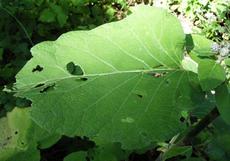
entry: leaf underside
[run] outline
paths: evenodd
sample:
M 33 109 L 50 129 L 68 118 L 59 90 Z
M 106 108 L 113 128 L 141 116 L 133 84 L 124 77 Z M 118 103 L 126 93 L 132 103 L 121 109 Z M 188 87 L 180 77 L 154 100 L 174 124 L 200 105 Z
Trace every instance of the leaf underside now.
M 118 142 L 122 143 L 122 147 L 128 149 L 136 149 L 148 146 L 154 142 L 167 140 L 185 128 L 184 124 L 180 122 L 181 111 L 189 110 L 194 106 L 193 97 L 196 93 L 191 85 L 190 78 L 194 76 L 190 73 L 182 70 L 180 66 L 183 56 L 184 41 L 185 37 L 179 21 L 174 17 L 165 11 L 156 8 L 145 6 L 139 6 L 133 9 L 133 13 L 123 20 L 116 22 L 103 25 L 95 29 L 88 31 L 80 31 L 70 32 L 63 35 L 55 41 L 41 43 L 32 48 L 33 57 L 19 73 L 17 76 L 17 82 L 15 86 L 18 96 L 27 98 L 33 101 L 31 112 L 32 119 L 38 124 L 49 131 L 70 136 L 86 136 L 98 141 L 96 143 L 114 142 Z M 34 70 L 38 66 L 43 70 Z

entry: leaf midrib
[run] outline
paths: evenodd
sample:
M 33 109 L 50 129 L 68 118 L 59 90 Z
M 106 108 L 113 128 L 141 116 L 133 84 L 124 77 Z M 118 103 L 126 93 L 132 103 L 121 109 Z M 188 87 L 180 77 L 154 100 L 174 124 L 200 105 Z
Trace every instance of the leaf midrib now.
M 39 84 L 43 84 L 48 85 L 57 82 L 62 81 L 68 79 L 76 78 L 77 79 L 95 77 L 101 76 L 105 76 L 121 74 L 139 73 L 143 73 L 148 74 L 160 72 L 165 71 L 165 72 L 172 71 L 185 71 L 181 69 L 176 69 L 170 68 L 172 69 L 154 69 L 148 70 L 150 69 L 140 70 L 135 70 L 117 71 L 101 73 L 88 74 L 73 76 L 75 75 L 69 75 L 69 76 L 56 79 L 52 79 L 44 81 L 37 82 L 35 83 L 27 84 L 26 86 L 22 86 L 18 89 L 15 90 L 16 93 L 19 93 L 21 91 L 28 91 L 35 86 Z

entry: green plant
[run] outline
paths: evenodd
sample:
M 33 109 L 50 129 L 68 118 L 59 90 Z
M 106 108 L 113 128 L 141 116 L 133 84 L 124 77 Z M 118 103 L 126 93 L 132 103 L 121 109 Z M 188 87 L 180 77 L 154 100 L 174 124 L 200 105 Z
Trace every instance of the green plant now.
M 127 160 L 130 153 L 136 151 L 140 153 L 147 150 L 157 148 L 161 153 L 157 160 L 165 160 L 175 157 L 179 160 L 201 160 L 205 158 L 203 154 L 209 153 L 211 160 L 228 160 L 230 155 L 228 150 L 229 128 L 230 120 L 228 108 L 230 104 L 229 85 L 224 68 L 218 61 L 217 55 L 211 48 L 213 42 L 199 35 L 185 35 L 177 18 L 163 10 L 145 6 L 139 6 L 133 9 L 133 13 L 125 19 L 118 22 L 109 23 L 88 31 L 75 31 L 64 34 L 55 41 L 47 41 L 34 46 L 31 50 L 33 57 L 16 76 L 16 83 L 12 89 L 16 96 L 26 98 L 32 101 L 31 109 L 16 109 L 8 114 L 7 118 L 1 118 L 0 126 L 4 128 L 3 135 L 0 135 L 0 155 L 0 160 L 7 161 L 20 161 L 24 159 L 36 161 L 40 159 L 36 147 L 41 149 L 49 147 L 57 141 L 62 134 L 70 137 L 85 136 L 95 142 L 96 146 L 89 148 L 87 152 L 74 152 L 65 158 L 65 161 L 81 160 L 104 161 L 112 161 Z M 22 111 L 26 113 L 28 125 L 13 120 L 20 120 Z M 221 151 L 216 157 L 213 152 Z M 16 135 L 14 129 L 18 130 Z M 44 132 L 43 136 L 39 132 Z M 218 116 L 218 120 L 214 121 Z M 21 145 L 22 141 L 25 145 Z M 218 143 L 218 147 L 214 146 Z

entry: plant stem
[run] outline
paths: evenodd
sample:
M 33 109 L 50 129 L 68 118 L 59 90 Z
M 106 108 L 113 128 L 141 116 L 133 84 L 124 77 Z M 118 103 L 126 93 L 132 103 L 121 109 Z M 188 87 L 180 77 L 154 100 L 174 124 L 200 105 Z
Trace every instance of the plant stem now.
M 191 128 L 185 136 L 174 145 L 175 146 L 184 146 L 191 145 L 192 140 L 203 130 L 212 122 L 220 115 L 218 110 L 216 106 L 214 109 L 213 109 L 202 119 L 201 120 L 198 124 Z M 162 161 L 163 153 L 161 153 L 156 160 L 157 161 Z
M 177 145 L 190 145 L 192 140 L 204 129 L 220 115 L 218 110 L 216 106 L 215 108 L 206 115 L 199 123 L 189 130 L 189 132 L 179 141 Z

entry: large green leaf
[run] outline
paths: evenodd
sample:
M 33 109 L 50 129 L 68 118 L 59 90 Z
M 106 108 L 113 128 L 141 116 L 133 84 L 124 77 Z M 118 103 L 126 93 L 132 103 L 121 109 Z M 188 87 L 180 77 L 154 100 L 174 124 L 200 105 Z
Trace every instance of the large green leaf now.
M 103 25 L 95 29 L 88 31 L 80 31 L 70 32 L 63 35 L 57 40 L 53 42 L 44 42 L 37 45 L 32 49 L 33 57 L 20 72 L 17 76 L 17 82 L 15 86 L 18 96 L 25 97 L 33 101 L 32 107 L 31 116 L 34 121 L 42 127 L 50 131 L 70 136 L 78 135 L 85 136 L 95 139 L 97 143 L 116 142 L 122 143 L 122 148 L 131 149 L 143 148 L 150 145 L 154 142 L 167 140 L 182 130 L 186 126 L 180 122 L 181 111 L 188 110 L 194 106 L 193 100 L 193 96 L 197 95 L 190 83 L 191 78 L 196 76 L 191 73 L 181 70 L 181 61 L 183 57 L 183 52 L 185 37 L 179 21 L 174 17 L 165 11 L 160 9 L 144 6 L 137 6 L 131 15 L 121 21 Z

